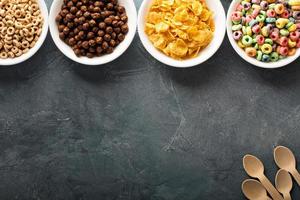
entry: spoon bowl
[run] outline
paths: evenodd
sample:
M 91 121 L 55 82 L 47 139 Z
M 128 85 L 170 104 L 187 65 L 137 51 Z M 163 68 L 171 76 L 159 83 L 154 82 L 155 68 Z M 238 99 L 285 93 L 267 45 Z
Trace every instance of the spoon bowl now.
M 292 181 L 290 174 L 285 170 L 284 169 L 280 169 L 277 173 L 276 175 L 275 182 L 276 187 L 279 192 L 284 195 L 285 199 L 291 199 L 290 194 L 290 192 L 292 189 L 293 184 Z
M 267 196 L 267 192 L 266 190 L 260 182 L 256 180 L 252 179 L 246 179 L 242 184 L 242 190 L 244 194 L 247 198 L 252 200 L 259 199 L 270 199 Z
M 243 159 L 243 164 L 244 168 L 249 176 L 256 178 L 262 174 L 264 173 L 264 167 L 261 161 L 256 157 L 248 154 L 249 155 L 245 155 Z
M 291 171 L 289 170 L 295 169 L 296 163 L 295 157 L 294 156 L 291 150 L 286 147 L 282 146 L 279 146 L 274 149 L 274 159 L 279 168 L 284 169 L 287 171 Z

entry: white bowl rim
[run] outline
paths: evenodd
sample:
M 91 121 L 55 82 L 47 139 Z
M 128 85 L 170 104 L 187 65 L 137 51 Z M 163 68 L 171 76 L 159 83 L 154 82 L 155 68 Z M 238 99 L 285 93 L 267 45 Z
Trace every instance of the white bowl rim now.
M 40 9 L 43 16 L 44 24 L 43 22 L 42 32 L 36 44 L 35 44 L 33 48 L 30 48 L 28 52 L 24 54 L 19 57 L 3 59 L 0 59 L 0 66 L 7 66 L 16 65 L 21 63 L 29 59 L 30 58 L 40 49 L 44 42 L 47 36 L 48 32 L 48 11 L 47 6 L 44 0 L 38 0 L 39 6 Z
M 133 0 L 125 0 L 121 1 L 119 0 L 120 5 L 122 5 L 125 7 L 128 18 L 129 31 L 126 35 L 124 40 L 114 49 L 113 53 L 109 54 L 102 55 L 98 57 L 89 58 L 85 57 L 77 57 L 73 51 L 70 46 L 69 46 L 60 39 L 58 34 L 57 25 L 55 19 L 57 11 L 56 12 L 55 7 L 59 7 L 63 0 L 53 0 L 50 10 L 49 20 L 49 24 L 50 34 L 54 42 L 57 47 L 65 56 L 74 61 L 80 64 L 90 66 L 103 65 L 113 61 L 123 54 L 128 48 L 131 44 L 135 36 L 136 30 L 137 14 L 135 5 Z M 123 1 L 127 3 L 126 5 L 121 3 Z
M 147 36 L 144 31 L 144 18 L 147 13 L 150 6 L 153 0 L 144 0 L 141 5 L 139 10 L 138 17 L 138 33 L 142 43 L 145 49 L 157 60 L 169 66 L 180 68 L 186 68 L 195 66 L 201 64 L 206 61 L 210 58 L 215 54 L 222 44 L 225 37 L 226 31 L 226 17 L 225 10 L 220 0 L 206 0 L 213 2 L 218 6 L 215 8 L 210 8 L 211 10 L 218 9 L 218 14 L 224 21 L 224 23 L 218 21 L 218 26 L 216 26 L 216 30 L 214 34 L 219 34 L 214 36 L 214 40 L 218 42 L 213 46 L 212 46 L 210 51 L 206 53 L 201 54 L 205 49 L 209 48 L 210 45 L 212 45 L 213 41 L 203 50 L 199 54 L 197 57 L 185 60 L 177 60 L 173 58 L 169 57 L 154 47 L 152 43 L 149 40 Z M 218 27 L 219 31 L 216 31 Z
M 232 29 L 231 31 L 232 23 L 230 17 L 232 12 L 234 11 L 234 7 L 235 7 L 237 3 L 241 2 L 241 0 L 233 0 L 231 3 L 227 13 L 227 35 L 231 45 L 238 55 L 246 61 L 251 64 L 258 67 L 272 69 L 276 68 L 280 68 L 288 65 L 296 60 L 300 55 L 300 48 L 297 49 L 296 54 L 283 59 L 276 62 L 271 62 L 267 63 L 259 61 L 256 59 L 248 56 L 243 49 L 242 49 L 238 46 L 236 41 L 233 39 L 232 34 Z

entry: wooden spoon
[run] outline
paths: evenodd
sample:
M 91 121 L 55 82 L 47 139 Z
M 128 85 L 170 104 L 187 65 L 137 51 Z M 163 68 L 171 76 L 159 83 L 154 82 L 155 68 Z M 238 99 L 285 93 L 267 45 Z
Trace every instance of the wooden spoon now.
M 282 146 L 279 146 L 274 149 L 274 159 L 278 167 L 287 171 L 291 174 L 298 184 L 300 187 L 300 175 L 296 168 L 296 160 L 294 155 L 291 150 L 286 147 Z
M 243 159 L 243 165 L 245 170 L 249 176 L 255 178 L 259 179 L 259 180 L 266 189 L 270 195 L 274 200 L 283 200 L 283 198 L 264 174 L 264 167 L 262 162 L 256 157 L 252 155 L 245 155 Z
M 275 182 L 276 187 L 278 191 L 282 194 L 283 194 L 285 200 L 291 200 L 290 192 L 292 189 L 293 184 L 292 179 L 290 175 L 286 170 L 282 169 L 280 169 L 277 173 L 276 175 Z
M 272 200 L 267 196 L 267 192 L 266 190 L 259 181 L 252 179 L 246 179 L 242 184 L 242 190 L 244 194 L 248 199 L 253 200 Z

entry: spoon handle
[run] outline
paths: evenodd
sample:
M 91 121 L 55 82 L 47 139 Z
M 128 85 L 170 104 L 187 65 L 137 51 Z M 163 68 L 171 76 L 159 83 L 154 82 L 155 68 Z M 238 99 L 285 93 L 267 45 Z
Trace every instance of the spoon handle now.
M 291 171 L 291 173 L 294 179 L 295 179 L 299 186 L 300 186 L 300 176 L 299 172 L 295 169 Z
M 260 178 L 259 176 L 259 179 L 262 184 L 266 189 L 272 198 L 272 199 L 277 200 L 284 200 L 282 196 L 279 193 L 268 179 L 263 174 Z
M 291 200 L 291 196 L 290 193 L 285 193 L 284 196 L 284 200 Z

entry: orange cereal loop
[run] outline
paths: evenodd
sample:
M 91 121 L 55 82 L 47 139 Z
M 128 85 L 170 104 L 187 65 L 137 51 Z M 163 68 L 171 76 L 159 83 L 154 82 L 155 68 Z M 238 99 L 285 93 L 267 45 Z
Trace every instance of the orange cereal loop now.
M 291 48 L 290 50 L 289 48 L 288 55 L 288 56 L 292 56 L 296 54 L 296 48 Z
M 245 49 L 246 54 L 250 57 L 255 57 L 257 52 L 257 50 L 256 49 L 252 47 L 249 47 Z

